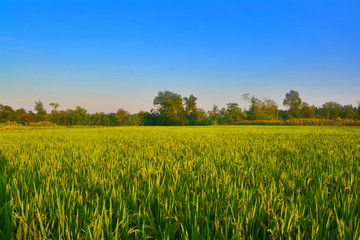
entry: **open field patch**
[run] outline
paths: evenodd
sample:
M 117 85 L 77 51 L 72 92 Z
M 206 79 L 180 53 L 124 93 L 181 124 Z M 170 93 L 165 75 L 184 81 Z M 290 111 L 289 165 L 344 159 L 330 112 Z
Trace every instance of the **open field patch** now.
M 205 127 L 139 127 L 32 129 L 21 131 L 0 131 L 0 239 L 106 239 L 142 239 L 146 238 L 167 239 L 290 239 L 359 239 L 360 232 L 360 127 L 290 126 L 209 126 Z

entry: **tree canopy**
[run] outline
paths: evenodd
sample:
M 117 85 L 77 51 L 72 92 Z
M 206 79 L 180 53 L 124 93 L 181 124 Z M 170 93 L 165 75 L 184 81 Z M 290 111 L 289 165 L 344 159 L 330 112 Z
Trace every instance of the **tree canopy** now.
M 186 122 L 186 117 L 185 119 L 186 114 L 185 110 L 183 106 L 183 100 L 180 94 L 175 93 L 165 90 L 167 91 L 162 91 L 158 92 L 158 96 L 155 97 L 153 103 L 155 107 L 159 112 L 162 117 L 161 122 L 162 125 L 184 125 Z
M 302 101 L 302 100 L 300 97 L 298 92 L 293 90 L 291 90 L 288 94 L 287 92 L 283 101 L 283 105 L 288 107 L 288 117 L 291 118 L 298 118 L 300 115 L 300 108 Z
M 16 121 L 27 125 L 33 122 L 49 121 L 56 124 L 65 126 L 78 125 L 101 126 L 127 126 L 150 125 L 166 125 L 170 126 L 191 125 L 240 124 L 245 121 L 273 120 L 302 119 L 327 119 L 331 120 L 342 119 L 360 119 L 360 100 L 355 108 L 352 104 L 342 105 L 333 101 L 325 102 L 322 106 L 318 107 L 314 106 L 302 101 L 298 92 L 293 90 L 286 93 L 283 103 L 287 110 L 279 109 L 277 104 L 274 100 L 266 98 L 260 99 L 249 94 L 245 94 L 241 97 L 249 104 L 248 110 L 242 110 L 236 102 L 227 103 L 225 108 L 214 104 L 211 110 L 207 112 L 197 106 L 197 102 L 198 98 L 192 94 L 187 97 L 183 97 L 179 94 L 167 90 L 158 92 L 153 101 L 154 108 L 149 111 L 141 111 L 136 114 L 131 114 L 123 108 L 119 108 L 115 113 L 106 113 L 102 112 L 90 113 L 85 109 L 79 106 L 74 109 L 59 110 L 60 104 L 52 102 L 48 105 L 52 107 L 51 114 L 47 113 L 41 100 L 35 101 L 34 112 L 20 108 L 15 110 L 10 106 L 0 104 L 0 123 Z

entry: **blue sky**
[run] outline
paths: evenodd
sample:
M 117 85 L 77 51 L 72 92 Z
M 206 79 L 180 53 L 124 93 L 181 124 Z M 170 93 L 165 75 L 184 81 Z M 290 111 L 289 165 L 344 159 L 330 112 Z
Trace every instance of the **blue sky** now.
M 198 97 L 198 105 L 208 111 L 214 103 L 223 107 L 229 102 L 237 102 L 244 107 L 248 106 L 241 98 L 242 94 L 249 93 L 258 97 L 275 99 L 281 109 L 284 96 L 291 89 L 297 90 L 304 101 L 318 106 L 328 101 L 336 101 L 342 104 L 356 104 L 360 97 L 360 1 L 166 1 L 32 1 L 0 0 L 0 103 L 9 105 L 15 108 L 24 107 L 29 110 L 33 109 L 34 101 L 40 99 L 46 106 L 51 102 L 58 102 L 62 110 L 80 105 L 92 112 L 98 111 L 113 112 L 120 108 L 124 108 L 133 113 L 143 110 L 149 110 L 153 107 L 152 102 L 158 91 L 169 90 L 185 96 L 192 94 Z

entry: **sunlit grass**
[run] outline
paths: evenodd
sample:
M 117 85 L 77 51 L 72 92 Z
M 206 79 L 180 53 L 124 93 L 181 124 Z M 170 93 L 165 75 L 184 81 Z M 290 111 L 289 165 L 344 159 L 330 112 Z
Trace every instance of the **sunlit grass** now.
M 143 239 L 147 238 L 166 239 L 280 239 L 358 239 L 360 235 L 360 129 L 356 127 L 234 126 L 217 126 L 213 127 L 136 127 L 69 129 L 33 129 L 15 132 L 8 130 L 0 132 L 0 239 Z

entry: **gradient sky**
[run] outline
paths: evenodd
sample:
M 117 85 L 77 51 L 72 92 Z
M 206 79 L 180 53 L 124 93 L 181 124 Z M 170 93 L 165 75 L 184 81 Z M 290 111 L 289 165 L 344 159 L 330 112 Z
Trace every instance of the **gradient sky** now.
M 249 93 L 258 97 L 275 99 L 281 109 L 284 95 L 292 89 L 297 90 L 304 101 L 319 106 L 328 101 L 336 101 L 342 104 L 355 104 L 360 98 L 360 1 L 208 1 L 30 1 L 0 0 L 0 103 L 17 108 L 23 107 L 32 111 L 35 100 L 41 99 L 48 110 L 50 101 L 59 103 L 61 109 L 73 108 L 79 104 L 90 112 L 102 111 L 113 112 L 122 107 L 132 113 L 153 108 L 152 102 L 158 91 L 169 90 L 185 96 L 192 94 L 198 97 L 198 105 L 208 111 L 214 103 L 222 107 L 229 102 L 237 102 L 243 107 L 249 105 L 241 100 L 242 94 Z

